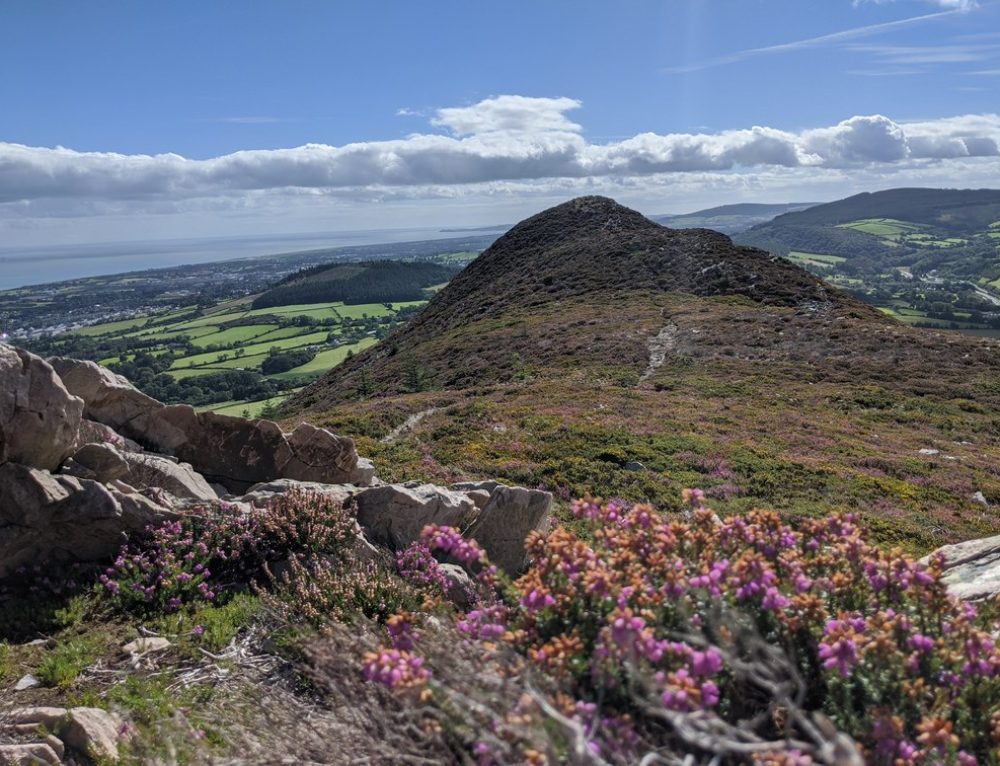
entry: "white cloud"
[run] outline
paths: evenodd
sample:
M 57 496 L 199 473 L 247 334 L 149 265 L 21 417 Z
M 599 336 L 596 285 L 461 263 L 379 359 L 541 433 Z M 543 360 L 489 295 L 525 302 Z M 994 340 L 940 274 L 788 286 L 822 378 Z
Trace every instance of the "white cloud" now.
M 266 214 L 276 219 L 353 203 L 417 205 L 433 199 L 473 199 L 520 194 L 537 197 L 603 190 L 638 194 L 643 189 L 700 190 L 749 188 L 766 180 L 773 188 L 820 179 L 879 178 L 893 186 L 892 179 L 972 160 L 996 173 L 1000 154 L 1000 114 L 970 115 L 917 122 L 897 122 L 883 115 L 854 116 L 835 125 L 795 131 L 759 126 L 713 133 L 645 133 L 606 143 L 588 142 L 582 126 L 567 115 L 582 106 L 576 99 L 500 96 L 470 106 L 437 110 L 430 123 L 443 131 L 419 133 L 398 140 L 362 142 L 338 146 L 315 144 L 276 150 L 249 150 L 203 160 L 191 160 L 176 154 L 130 155 L 0 143 L 0 228 L 29 227 L 29 222 L 99 219 L 119 221 L 129 216 L 198 216 L 251 222 Z
M 582 127 L 566 118 L 565 112 L 582 107 L 581 101 L 569 98 L 534 98 L 510 95 L 505 95 L 484 100 L 471 106 L 440 109 L 431 121 L 432 125 L 449 128 L 455 135 L 462 136 L 492 133 L 519 134 L 544 131 L 556 133 L 579 133 Z

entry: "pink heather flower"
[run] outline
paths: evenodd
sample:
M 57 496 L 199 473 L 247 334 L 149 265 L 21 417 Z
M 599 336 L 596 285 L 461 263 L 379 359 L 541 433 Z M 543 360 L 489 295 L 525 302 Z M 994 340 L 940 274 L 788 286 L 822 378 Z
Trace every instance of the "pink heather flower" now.
M 933 651 L 935 644 L 933 639 L 922 634 L 915 634 L 907 640 L 907 644 L 910 649 L 920 653 L 927 654 Z
M 850 674 L 850 670 L 857 664 L 858 659 L 857 644 L 851 639 L 839 639 L 830 644 L 824 643 L 820 644 L 819 651 L 820 658 L 824 660 L 824 667 L 838 670 L 842 676 L 846 677 Z
M 467 566 L 480 561 L 485 557 L 485 553 L 475 541 L 465 539 L 457 529 L 448 526 L 428 525 L 421 531 L 421 539 L 430 550 L 440 550 L 452 556 L 461 563 Z
M 503 605 L 498 604 L 493 606 L 474 610 L 467 613 L 464 618 L 457 622 L 456 627 L 459 632 L 472 639 L 489 640 L 501 637 L 507 630 L 505 625 L 507 610 Z
M 426 682 L 432 674 L 423 666 L 423 659 L 404 650 L 384 649 L 376 653 L 368 653 L 365 657 L 365 662 L 363 666 L 363 674 L 366 679 L 383 685 L 391 689 L 419 686 Z
M 705 494 L 703 490 L 699 489 L 684 489 L 682 492 L 682 499 L 684 503 L 696 508 L 701 507 L 704 502 Z
M 782 595 L 778 589 L 772 586 L 767 589 L 761 603 L 763 609 L 771 611 L 778 611 L 785 608 L 791 603 L 789 599 Z
M 534 613 L 539 611 L 556 603 L 554 598 L 548 592 L 540 592 L 535 588 L 521 599 L 520 604 L 528 613 Z
M 705 681 L 701 686 L 701 699 L 702 707 L 707 709 L 713 707 L 718 704 L 720 697 L 719 689 L 715 683 L 711 681 Z
M 200 637 L 204 634 L 205 630 L 203 625 L 199 624 L 194 626 L 190 632 L 191 637 Z
M 697 676 L 708 677 L 717 675 L 722 669 L 724 664 L 722 656 L 718 649 L 714 647 L 710 647 L 704 651 L 694 651 L 691 655 L 690 664 L 691 672 Z

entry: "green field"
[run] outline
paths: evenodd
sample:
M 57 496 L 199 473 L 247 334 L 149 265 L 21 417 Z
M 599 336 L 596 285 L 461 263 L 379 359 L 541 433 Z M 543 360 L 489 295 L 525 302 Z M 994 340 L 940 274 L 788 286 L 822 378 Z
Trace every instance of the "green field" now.
M 844 262 L 846 258 L 839 256 L 796 251 L 792 251 L 787 256 L 788 260 L 799 265 L 809 265 L 824 268 L 831 268 L 837 264 Z
M 918 224 L 887 218 L 880 218 L 876 219 L 864 219 L 839 225 L 838 228 L 846 228 L 882 237 L 897 237 L 909 234 L 918 234 L 925 228 Z
M 377 342 L 374 338 L 367 338 L 355 344 L 342 346 L 319 353 L 311 362 L 283 373 L 276 374 L 270 377 L 280 380 L 292 380 L 304 377 L 315 377 L 327 371 L 343 361 L 349 352 L 357 353 L 373 345 Z
M 193 341 L 195 346 L 204 347 L 215 345 L 242 344 L 260 338 L 277 329 L 279 325 L 273 324 L 261 324 L 259 325 L 249 325 L 232 327 L 200 336 Z
M 424 305 L 425 301 L 346 305 L 341 302 L 299 304 L 250 310 L 251 297 L 223 302 L 199 312 L 196 306 L 152 316 L 95 325 L 73 334 L 104 351 L 98 358 L 103 365 L 125 365 L 133 374 L 138 360 L 147 355 L 155 358 L 167 357 L 154 369 L 154 380 L 145 384 L 156 394 L 230 414 L 241 414 L 245 409 L 256 415 L 266 405 L 265 401 L 247 403 L 231 395 L 236 391 L 256 391 L 261 400 L 270 395 L 273 401 L 288 395 L 281 390 L 315 379 L 344 360 L 349 353 L 356 353 L 377 343 L 377 340 L 401 320 L 396 317 L 401 310 Z M 313 359 L 278 374 L 263 375 L 261 364 L 273 354 L 308 351 Z M 225 372 L 243 371 L 256 373 L 257 379 L 224 376 Z M 194 378 L 216 376 L 210 383 L 200 384 Z M 211 396 L 226 400 L 213 406 Z M 138 361 L 138 367 L 151 368 L 146 361 Z
M 145 324 L 148 318 L 142 317 L 143 318 L 131 319 L 108 323 L 88 326 L 76 332 L 77 334 L 89 337 L 93 337 L 115 333 L 135 328 Z
M 207 407 L 202 409 L 224 415 L 253 418 L 260 417 L 263 411 L 268 407 L 275 407 L 288 398 L 299 389 L 295 389 L 286 393 L 266 399 L 252 402 L 227 402 Z

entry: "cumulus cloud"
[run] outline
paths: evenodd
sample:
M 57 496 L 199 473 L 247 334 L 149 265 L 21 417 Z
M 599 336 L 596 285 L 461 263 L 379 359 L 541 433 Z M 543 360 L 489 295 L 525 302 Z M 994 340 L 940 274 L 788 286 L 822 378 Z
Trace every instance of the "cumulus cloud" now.
M 976 115 L 902 124 L 882 115 L 854 116 L 835 125 L 793 132 L 760 126 L 714 133 L 644 133 L 612 143 L 588 143 L 582 127 L 567 115 L 583 105 L 576 99 L 499 96 L 469 106 L 439 109 L 429 122 L 441 132 L 423 132 L 399 139 L 333 146 L 318 144 L 275 150 L 249 150 L 197 161 L 176 154 L 130 155 L 0 143 L 0 205 L 6 212 L 51 210 L 132 202 L 170 206 L 189 200 L 206 200 L 277 194 L 351 195 L 359 199 L 396 189 L 415 196 L 441 190 L 503 182 L 549 182 L 593 179 L 620 182 L 663 174 L 721 173 L 754 170 L 893 168 L 958 158 L 995 157 L 1000 153 L 1000 115 Z

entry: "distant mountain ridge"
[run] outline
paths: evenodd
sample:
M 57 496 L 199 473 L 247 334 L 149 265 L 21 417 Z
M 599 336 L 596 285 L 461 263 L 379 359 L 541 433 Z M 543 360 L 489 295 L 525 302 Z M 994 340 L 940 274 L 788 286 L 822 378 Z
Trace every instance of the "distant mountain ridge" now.
M 689 213 L 651 216 L 650 219 L 665 226 L 676 228 L 709 228 L 728 234 L 736 234 L 745 231 L 753 226 L 770 220 L 779 215 L 805 209 L 819 203 L 784 203 L 774 204 L 752 203 L 740 203 L 710 208 Z
M 804 210 L 784 213 L 770 222 L 773 227 L 811 225 L 837 225 L 861 219 L 888 218 L 936 226 L 955 233 L 967 233 L 985 228 L 1000 219 L 1000 190 L 987 189 L 971 190 L 920 188 L 900 188 L 870 193 L 866 192 L 833 202 L 817 205 Z M 762 224 L 755 229 L 767 229 L 769 224 Z
M 308 267 L 285 277 L 252 301 L 252 309 L 258 309 L 279 306 L 340 301 L 346 304 L 360 304 L 413 301 L 425 299 L 425 289 L 447 282 L 459 270 L 457 266 L 432 263 L 386 260 L 355 262 L 337 262 Z

